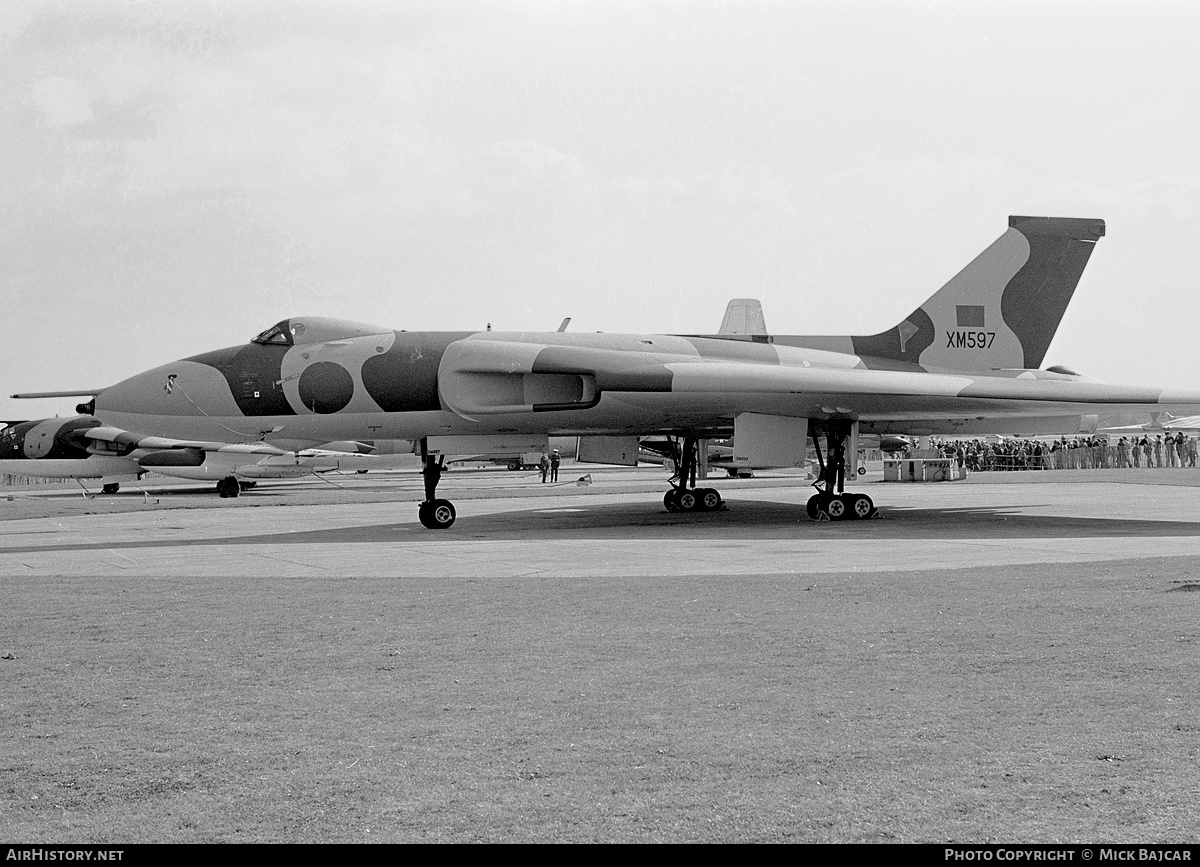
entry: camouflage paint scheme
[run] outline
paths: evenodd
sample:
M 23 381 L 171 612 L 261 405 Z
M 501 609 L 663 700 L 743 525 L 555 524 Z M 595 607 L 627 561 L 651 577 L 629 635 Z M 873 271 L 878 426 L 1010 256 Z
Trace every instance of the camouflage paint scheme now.
M 399 465 L 395 454 L 376 454 L 359 443 L 344 443 L 342 450 L 308 449 L 296 452 L 285 451 L 264 443 L 240 444 L 178 440 L 134 434 L 105 426 L 92 415 L 14 423 L 0 430 L 0 472 L 55 479 L 100 479 L 135 478 L 147 470 L 179 479 L 216 480 L 232 475 L 245 480 L 296 478 L 320 471 L 390 469 Z
M 94 413 L 113 429 L 221 442 L 270 443 L 280 449 L 298 449 L 337 439 L 417 439 L 425 436 L 530 433 L 565 435 L 729 434 L 738 413 L 858 421 L 864 434 L 1074 433 L 1099 414 L 1153 409 L 1200 413 L 1200 392 L 1106 385 L 1063 370 L 1038 370 L 1104 224 L 1101 220 L 1011 216 L 1006 232 L 905 320 L 879 335 L 845 337 L 742 335 L 690 336 L 549 332 L 408 332 L 320 317 L 296 317 L 282 321 L 243 346 L 203 353 L 140 374 L 97 393 Z
M 1038 368 L 1043 359 L 1095 245 L 1105 232 L 1102 220 L 1010 217 L 1009 229 L 938 292 L 894 328 L 874 336 L 843 338 L 796 338 L 802 345 L 859 355 L 871 367 L 920 370 L 927 369 L 986 370 L 990 368 Z M 984 335 L 988 367 L 980 367 L 969 350 L 978 348 L 966 337 L 972 333 Z M 964 332 L 963 340 L 946 341 L 947 335 Z

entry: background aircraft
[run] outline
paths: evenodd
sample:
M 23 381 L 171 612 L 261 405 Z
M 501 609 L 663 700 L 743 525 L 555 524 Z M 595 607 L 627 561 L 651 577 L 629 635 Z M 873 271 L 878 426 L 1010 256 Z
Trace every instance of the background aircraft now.
M 1149 433 L 1182 432 L 1192 434 L 1200 433 L 1200 415 L 1177 417 L 1165 412 L 1149 414 L 1126 414 L 1114 417 L 1105 418 L 1098 428 L 1099 433 L 1115 435 L 1124 435 Z
M 312 474 L 339 471 L 364 472 L 371 469 L 391 469 L 401 465 L 400 456 L 408 457 L 414 452 L 411 441 L 398 453 L 390 442 L 381 449 L 374 444 L 347 442 L 328 443 L 325 447 L 286 452 L 266 444 L 203 443 L 150 437 L 114 444 L 98 439 L 89 441 L 84 431 L 95 431 L 99 425 L 89 415 L 69 418 L 10 423 L 0 431 L 0 473 L 50 479 L 101 480 L 102 493 L 116 493 L 122 481 L 138 481 L 147 471 L 174 478 L 215 481 L 220 496 L 232 497 L 261 480 L 298 478 Z
M 454 505 L 436 494 L 446 455 L 461 453 L 462 438 L 473 438 L 475 453 L 494 453 L 498 441 L 521 435 L 580 436 L 580 451 L 636 458 L 639 435 L 662 434 L 682 437 L 682 467 L 663 503 L 670 509 L 715 508 L 722 502 L 716 489 L 696 487 L 698 440 L 734 436 L 734 465 L 802 466 L 811 439 L 822 469 L 820 488 L 807 504 L 810 516 L 869 517 L 875 506 L 867 495 L 845 491 L 845 480 L 854 478 L 859 434 L 972 435 L 1019 429 L 1032 434 L 1075 432 L 1085 415 L 1152 411 L 1200 414 L 1200 392 L 1102 384 L 1060 367 L 1038 370 L 1104 224 L 1094 219 L 1011 217 L 1007 231 L 904 320 L 885 332 L 861 337 L 747 334 L 677 335 L 546 332 L 409 332 L 319 317 L 287 318 L 242 345 L 165 364 L 95 393 L 92 418 L 56 428 L 53 446 L 90 453 L 144 446 L 156 437 L 192 438 L 202 444 L 162 447 L 209 451 L 215 441 L 295 450 L 338 439 L 411 439 L 420 443 L 427 493 L 418 515 L 431 528 L 449 527 L 455 519 Z M 51 458 L 49 446 L 27 444 L 32 431 L 5 447 L 14 457 Z

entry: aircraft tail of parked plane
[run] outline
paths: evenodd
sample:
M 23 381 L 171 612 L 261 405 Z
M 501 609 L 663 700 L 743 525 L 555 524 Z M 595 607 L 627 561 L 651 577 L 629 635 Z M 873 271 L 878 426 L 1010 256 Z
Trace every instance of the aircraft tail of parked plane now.
M 1011 216 L 1008 230 L 925 302 L 894 327 L 875 335 L 842 337 L 808 336 L 773 338 L 774 343 L 855 354 L 871 369 L 906 369 L 935 368 L 971 371 L 1038 368 L 1060 323 L 1096 243 L 1105 233 L 1104 221 L 1097 219 Z
M 738 298 L 729 302 L 719 331 L 719 335 L 733 335 L 766 336 L 767 332 L 760 301 L 756 299 Z

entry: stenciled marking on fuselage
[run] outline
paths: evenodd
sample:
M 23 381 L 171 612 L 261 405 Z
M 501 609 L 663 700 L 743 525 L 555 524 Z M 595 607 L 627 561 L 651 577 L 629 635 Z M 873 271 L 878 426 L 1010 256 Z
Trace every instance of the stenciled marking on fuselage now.
M 990 347 L 995 340 L 996 332 L 992 331 L 946 331 L 946 348 L 985 349 Z

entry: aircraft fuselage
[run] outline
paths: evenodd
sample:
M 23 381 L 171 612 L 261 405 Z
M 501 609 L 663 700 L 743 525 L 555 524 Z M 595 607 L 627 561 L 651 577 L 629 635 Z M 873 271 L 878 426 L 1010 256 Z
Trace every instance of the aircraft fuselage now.
M 1026 379 L 1079 382 L 1079 377 L 1036 371 L 998 371 L 991 375 L 1012 381 L 1013 399 L 970 398 L 970 381 L 959 373 L 798 345 L 806 338 L 739 339 L 658 335 L 491 332 L 403 332 L 319 318 L 281 322 L 276 334 L 299 326 L 309 343 L 289 334 L 289 344 L 261 342 L 205 353 L 155 368 L 100 392 L 94 412 L 107 423 L 153 435 L 238 441 L 264 439 L 285 448 L 302 448 L 336 439 L 418 439 L 425 436 L 486 434 L 617 435 L 694 431 L 728 435 L 739 412 L 819 419 L 832 417 L 861 419 L 866 433 L 995 431 L 997 414 L 1025 420 L 1018 427 L 1029 432 L 1076 432 L 1080 414 L 1074 402 L 1025 401 L 1018 386 Z M 831 373 L 828 388 L 816 381 L 810 391 L 788 388 L 788 375 Z M 856 372 L 854 393 L 839 390 L 839 373 Z M 1159 391 L 1147 389 L 1128 397 L 1157 402 Z M 898 403 L 906 377 L 913 377 L 911 393 Z

